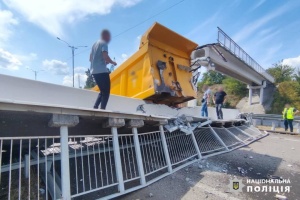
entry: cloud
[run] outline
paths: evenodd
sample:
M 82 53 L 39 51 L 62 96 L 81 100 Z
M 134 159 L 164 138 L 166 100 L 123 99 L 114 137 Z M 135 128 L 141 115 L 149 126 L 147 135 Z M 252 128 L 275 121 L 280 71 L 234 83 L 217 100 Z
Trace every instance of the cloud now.
M 186 34 L 185 36 L 188 38 L 194 37 L 196 37 L 194 36 L 199 37 L 199 36 L 203 31 L 204 30 L 209 26 L 214 26 L 216 25 L 216 21 L 218 20 L 220 16 L 220 12 L 218 11 L 219 12 L 215 12 L 212 16 L 208 17 L 208 18 L 193 29 Z
M 263 57 L 264 58 L 260 61 L 261 65 L 261 66 L 265 66 L 269 67 L 270 65 L 270 63 L 274 63 L 274 57 L 276 57 L 276 55 L 280 50 L 283 46 L 282 42 L 277 44 L 272 46 L 266 49 L 265 49 Z
M 74 23 L 83 19 L 91 15 L 102 15 L 109 14 L 114 6 L 127 7 L 133 6 L 142 0 L 63 0 L 47 0 L 49 1 L 41 0 L 4 0 L 4 3 L 10 8 L 15 10 L 21 14 L 25 19 L 34 24 L 40 27 L 52 35 L 57 36 L 64 36 L 64 28 L 66 25 Z
M 18 24 L 18 20 L 13 16 L 13 13 L 7 10 L 0 10 L 0 42 L 3 41 L 5 41 L 9 39 L 13 33 L 12 29 L 13 27 L 14 26 Z
M 10 70 L 18 70 L 19 68 L 22 64 L 21 62 L 16 55 L 13 54 L 0 48 L 0 68 Z
M 267 23 L 277 17 L 278 17 L 286 12 L 291 8 L 290 4 L 284 4 L 286 5 L 282 6 L 266 15 L 263 17 L 251 23 L 245 25 L 237 34 L 233 36 L 233 39 L 237 42 L 241 41 L 247 38 L 253 34 L 260 28 Z
M 59 75 L 65 75 L 69 74 L 69 68 L 66 62 L 64 62 L 57 60 L 53 59 L 51 60 L 47 60 L 47 59 L 43 61 L 42 66 L 43 64 L 43 69 L 52 73 L 52 74 Z
M 74 80 L 74 86 L 77 87 L 84 88 L 87 78 L 86 74 L 80 73 L 75 73 Z M 73 76 L 71 75 L 66 75 L 68 76 L 64 76 L 63 81 L 63 85 L 68 86 L 70 86 L 70 88 L 73 84 Z
M 258 2 L 252 6 L 249 11 L 252 11 L 256 9 L 266 2 L 266 0 L 258 0 L 260 1 L 256 1 Z
M 124 61 L 128 59 L 128 55 L 124 53 L 121 55 L 121 56 L 123 60 Z
M 75 67 L 74 69 L 75 73 L 80 73 L 85 74 L 85 73 L 87 70 L 87 68 L 85 67 Z
M 300 68 L 300 55 L 297 57 L 291 58 L 287 58 L 282 61 L 282 64 L 285 65 L 289 65 L 296 68 Z

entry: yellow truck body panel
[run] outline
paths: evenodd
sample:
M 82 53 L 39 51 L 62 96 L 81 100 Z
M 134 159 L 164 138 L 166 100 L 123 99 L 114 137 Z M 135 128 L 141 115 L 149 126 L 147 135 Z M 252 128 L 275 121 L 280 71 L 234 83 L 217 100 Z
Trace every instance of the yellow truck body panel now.
M 192 83 L 192 74 L 190 71 L 190 57 L 191 53 L 197 46 L 197 44 L 189 40 L 156 22 L 142 37 L 141 40 L 139 50 L 135 53 L 110 74 L 111 82 L 111 94 L 147 100 L 153 101 L 155 103 L 173 105 L 185 102 L 192 99 L 196 98 L 196 91 Z M 99 91 L 97 86 L 93 89 Z

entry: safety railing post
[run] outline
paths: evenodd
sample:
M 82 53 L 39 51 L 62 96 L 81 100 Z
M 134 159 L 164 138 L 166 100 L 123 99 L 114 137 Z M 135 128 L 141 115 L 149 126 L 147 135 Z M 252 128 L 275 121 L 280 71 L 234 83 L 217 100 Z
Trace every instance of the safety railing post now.
M 122 168 L 120 153 L 120 151 L 118 137 L 117 127 L 111 127 L 111 130 L 113 138 L 113 147 L 114 153 L 115 165 L 117 178 L 119 185 L 118 183 L 118 188 L 120 193 L 124 192 L 125 188 L 124 189 L 124 184 Z
M 61 186 L 62 196 L 64 200 L 69 200 L 71 199 L 70 182 L 70 178 L 69 159 L 69 154 L 68 135 L 68 127 L 66 126 L 61 126 L 60 129 L 60 134 L 61 152 Z
M 209 124 L 210 129 L 218 141 L 224 146 L 227 151 L 229 151 L 228 147 L 226 145 L 214 130 Z
M 191 135 L 194 146 L 196 150 L 197 154 L 199 160 L 203 158 L 202 157 L 198 144 L 194 134 L 194 130 L 193 133 Z
M 135 151 L 137 162 L 138 170 L 140 177 L 140 184 L 142 185 L 146 185 L 146 181 L 145 176 L 144 169 L 143 165 L 141 152 L 139 139 L 138 136 L 138 132 L 136 127 L 134 127 L 133 126 L 132 131 L 134 137 L 134 141 Z
M 163 148 L 166 161 L 168 169 L 168 172 L 171 173 L 172 173 L 172 166 L 169 154 L 166 140 L 165 133 L 163 127 L 163 125 L 159 125 L 160 135 L 161 135 L 162 143 Z
M 140 184 L 142 185 L 146 185 L 146 182 L 144 169 L 142 157 L 141 150 L 141 148 L 139 140 L 138 132 L 137 128 L 144 126 L 144 121 L 142 120 L 137 119 L 133 119 L 128 121 L 127 126 L 128 128 L 132 128 L 133 137 L 135 150 L 136 157 L 138 170 L 140 178 Z
M 60 127 L 60 135 L 61 157 L 60 161 L 61 165 L 61 188 L 62 198 L 60 199 L 67 200 L 71 200 L 70 177 L 69 154 L 68 133 L 68 127 L 76 126 L 79 122 L 79 117 L 77 116 L 69 115 L 53 114 L 52 117 L 49 122 L 49 126 L 52 127 Z

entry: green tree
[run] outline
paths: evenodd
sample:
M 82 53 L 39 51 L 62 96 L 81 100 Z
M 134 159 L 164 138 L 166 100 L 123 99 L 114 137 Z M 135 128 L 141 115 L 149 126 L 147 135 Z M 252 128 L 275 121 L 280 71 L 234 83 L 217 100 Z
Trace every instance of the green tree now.
M 296 82 L 297 81 L 300 85 L 300 67 L 299 67 L 296 72 L 294 76 Z
M 85 72 L 87 76 L 86 85 L 85 83 L 85 88 L 88 89 L 93 88 L 96 84 L 91 74 L 90 69 L 89 69 Z
M 225 78 L 226 76 L 222 74 L 215 71 L 209 71 L 204 73 L 203 72 L 203 76 L 200 82 L 198 82 L 198 88 L 201 89 L 203 85 L 207 85 L 222 84 L 222 82 Z
M 226 77 L 222 74 L 215 71 L 210 71 L 203 74 L 203 79 L 202 79 L 204 83 L 205 84 L 210 85 L 217 84 L 221 84 L 222 82 L 225 78 Z
M 272 108 L 270 112 L 271 113 L 281 114 L 285 104 L 287 103 L 291 103 L 290 104 L 298 109 L 300 109 L 300 84 L 296 81 L 284 81 L 286 82 L 279 83 L 279 84 L 276 91 L 274 95 L 274 99 L 272 104 Z
M 282 62 L 278 62 L 268 69 L 267 70 L 268 73 L 272 75 L 275 79 L 275 83 L 280 83 L 286 81 L 291 81 L 293 77 L 294 72 L 294 68 L 291 66 L 287 65 L 283 65 Z
M 223 83 L 227 92 L 234 95 L 239 96 L 237 97 L 241 98 L 247 95 L 247 91 L 248 92 L 246 84 L 243 83 L 235 79 L 230 77 L 226 77 L 223 81 Z

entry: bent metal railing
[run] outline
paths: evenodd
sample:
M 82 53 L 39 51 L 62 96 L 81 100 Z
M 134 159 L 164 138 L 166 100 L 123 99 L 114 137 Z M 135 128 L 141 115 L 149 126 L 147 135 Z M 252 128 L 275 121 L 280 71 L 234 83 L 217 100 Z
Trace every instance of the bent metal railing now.
M 273 76 L 266 72 L 266 70 L 262 67 L 249 55 L 237 44 L 221 29 L 218 26 L 218 39 L 217 39 L 220 45 L 224 47 L 234 55 L 246 64 L 257 72 L 259 73 L 269 81 L 273 84 L 275 80 Z
M 118 134 L 116 128 L 112 128 L 112 135 L 107 135 L 73 136 L 63 135 L 56 137 L 0 137 L 0 161 L 1 165 L 0 182 L 1 187 L 0 194 L 0 199 L 74 199 L 78 198 L 91 199 L 109 199 L 144 187 L 200 159 L 234 150 L 250 143 L 266 135 L 252 126 L 244 125 L 229 128 L 208 126 L 195 129 L 192 134 L 186 134 L 180 131 L 170 132 L 164 131 L 161 125 L 159 131 L 153 132 L 138 133 L 136 128 L 132 128 L 132 134 Z M 69 159 L 69 165 L 63 165 Z M 67 139 L 68 143 L 61 143 Z

